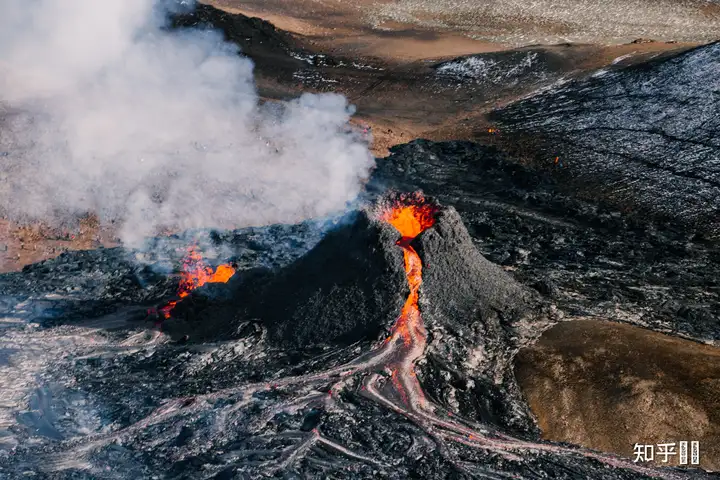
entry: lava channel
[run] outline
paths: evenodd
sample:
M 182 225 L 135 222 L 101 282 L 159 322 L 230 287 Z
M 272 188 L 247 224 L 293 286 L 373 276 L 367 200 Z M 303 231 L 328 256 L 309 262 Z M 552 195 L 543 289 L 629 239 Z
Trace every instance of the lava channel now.
M 402 340 L 403 346 L 400 352 L 390 364 L 393 382 L 404 403 L 426 404 L 425 398 L 414 371 L 414 364 L 424 353 L 427 336 L 418 305 L 420 287 L 422 283 L 422 261 L 411 244 L 412 240 L 425 230 L 434 225 L 434 216 L 437 211 L 437 206 L 426 202 L 422 196 L 414 195 L 411 203 L 404 205 L 400 202 L 380 215 L 380 219 L 394 226 L 401 236 L 397 243 L 403 250 L 404 264 L 410 292 L 398 318 L 386 343 L 395 343 Z

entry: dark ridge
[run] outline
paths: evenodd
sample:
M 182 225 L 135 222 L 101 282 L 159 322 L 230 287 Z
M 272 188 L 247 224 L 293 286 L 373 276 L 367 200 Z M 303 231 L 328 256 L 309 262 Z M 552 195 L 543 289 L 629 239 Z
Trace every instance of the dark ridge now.
M 424 262 L 422 291 L 423 311 L 428 311 L 435 320 L 445 324 L 453 324 L 457 325 L 468 322 L 471 315 L 483 321 L 494 317 L 503 316 L 509 321 L 524 314 L 532 302 L 536 300 L 531 293 L 498 267 L 484 258 L 476 248 L 457 211 L 452 207 L 447 207 L 436 214 L 436 223 L 417 238 L 413 244 Z
M 481 253 L 495 264 L 504 265 L 519 282 L 550 295 L 559 308 L 572 315 L 598 317 L 632 323 L 661 332 L 671 332 L 706 342 L 720 340 L 720 324 L 715 320 L 720 314 L 718 283 L 720 252 L 716 241 L 675 224 L 613 207 L 600 197 L 581 199 L 551 173 L 524 166 L 497 148 L 466 142 L 434 142 L 418 140 L 392 148 L 392 155 L 380 161 L 368 186 L 369 196 L 378 196 L 386 189 L 409 191 L 420 189 L 443 204 L 455 207 Z M 643 311 L 639 318 L 626 313 Z
M 331 232 L 312 250 L 285 269 L 265 287 L 250 309 L 251 316 L 261 318 L 268 328 L 271 340 L 285 346 L 300 347 L 322 344 L 349 344 L 361 339 L 377 337 L 379 332 L 390 327 L 397 317 L 408 294 L 402 251 L 394 245 L 399 235 L 393 227 L 373 219 L 365 212 L 360 212 L 353 223 Z
M 224 39 L 239 46 L 242 53 L 250 57 L 257 62 L 261 62 L 269 56 L 274 57 L 285 57 L 289 60 L 294 61 L 288 54 L 293 50 L 291 36 L 287 33 L 277 29 L 273 24 L 262 19 L 238 14 L 229 13 L 209 5 L 198 3 L 196 7 L 192 12 L 175 14 L 170 19 L 169 29 L 192 28 L 204 28 L 217 30 L 223 33 Z
M 425 325 L 435 338 L 429 345 L 428 352 L 431 368 L 423 368 L 429 394 L 447 401 L 451 397 L 457 401 L 464 415 L 518 431 L 536 433 L 533 420 L 523 400 L 511 371 L 513 358 L 518 349 L 529 344 L 557 320 L 536 293 L 520 284 L 500 268 L 486 259 L 476 248 L 461 218 L 454 208 L 447 207 L 437 214 L 435 225 L 421 234 L 413 243 L 423 262 L 423 282 L 420 294 L 420 304 Z M 442 381 L 442 375 L 453 378 L 453 382 Z

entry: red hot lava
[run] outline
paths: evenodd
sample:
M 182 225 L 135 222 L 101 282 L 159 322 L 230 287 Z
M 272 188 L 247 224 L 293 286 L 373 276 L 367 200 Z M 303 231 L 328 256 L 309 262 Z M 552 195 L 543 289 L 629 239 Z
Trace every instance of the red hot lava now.
M 194 246 L 189 249 L 187 254 L 183 261 L 183 269 L 177 295 L 181 299 L 188 296 L 191 292 L 207 283 L 226 283 L 234 274 L 236 270 L 231 264 L 224 264 L 220 265 L 214 270 L 204 263 L 201 255 Z M 170 313 L 179 300 L 174 300 L 159 309 L 159 313 L 166 319 L 170 318 Z
M 425 200 L 422 195 L 417 194 L 407 197 L 403 197 L 379 215 L 380 219 L 394 226 L 402 238 L 396 243 L 403 249 L 405 267 L 410 293 L 394 326 L 390 337 L 386 341 L 387 345 L 401 338 L 404 345 L 403 352 L 397 360 L 391 363 L 393 384 L 405 404 L 425 405 L 425 398 L 414 371 L 414 364 L 423 355 L 427 338 L 427 334 L 420 313 L 418 304 L 420 287 L 422 283 L 422 263 L 418 254 L 410 244 L 412 240 L 425 230 L 433 226 L 438 208 Z
M 394 226 L 403 237 L 396 243 L 403 248 L 405 268 L 410 290 L 409 296 L 393 329 L 393 334 L 388 340 L 398 337 L 402 338 L 406 345 L 410 345 L 415 335 L 425 335 L 418 307 L 419 289 L 422 282 L 422 263 L 417 253 L 410 244 L 413 239 L 423 231 L 432 226 L 435 221 L 434 216 L 438 209 L 435 205 L 426 202 L 423 196 L 418 193 L 410 197 L 403 198 L 390 207 L 380 215 L 380 219 Z

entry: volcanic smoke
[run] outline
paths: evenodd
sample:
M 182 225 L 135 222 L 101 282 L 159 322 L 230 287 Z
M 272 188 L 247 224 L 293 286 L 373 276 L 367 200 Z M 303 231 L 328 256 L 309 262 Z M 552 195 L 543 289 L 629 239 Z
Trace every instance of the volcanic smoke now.
M 232 44 L 223 41 L 222 33 L 198 29 L 167 29 L 169 16 L 179 9 L 191 9 L 194 2 L 173 0 L 36 0 L 29 2 L 0 1 L 0 149 L 5 175 L 0 183 L 0 214 L 18 222 L 39 221 L 55 227 L 70 224 L 88 211 L 97 214 L 103 224 L 114 222 L 124 243 L 133 246 L 162 229 L 183 230 L 202 227 L 233 228 L 295 222 L 343 211 L 359 192 L 375 162 L 364 141 L 348 131 L 348 122 L 355 109 L 339 94 L 306 94 L 287 102 L 260 104 L 253 76 L 254 64 Z

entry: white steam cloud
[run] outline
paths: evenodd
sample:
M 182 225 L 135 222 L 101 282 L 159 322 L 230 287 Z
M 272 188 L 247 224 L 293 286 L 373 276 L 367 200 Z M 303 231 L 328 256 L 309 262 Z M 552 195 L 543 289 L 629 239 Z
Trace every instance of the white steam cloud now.
M 204 31 L 166 32 L 160 28 L 164 17 L 155 0 L 0 0 L 0 213 L 18 219 L 64 220 L 79 213 L 95 212 L 104 220 L 122 220 L 124 240 L 132 242 L 162 226 L 186 228 L 205 226 L 233 227 L 295 221 L 340 210 L 357 195 L 374 162 L 365 145 L 344 131 L 352 110 L 341 95 L 304 95 L 280 108 L 260 108 L 253 78 L 253 64 L 238 55 L 235 47 L 223 42 L 220 34 Z

